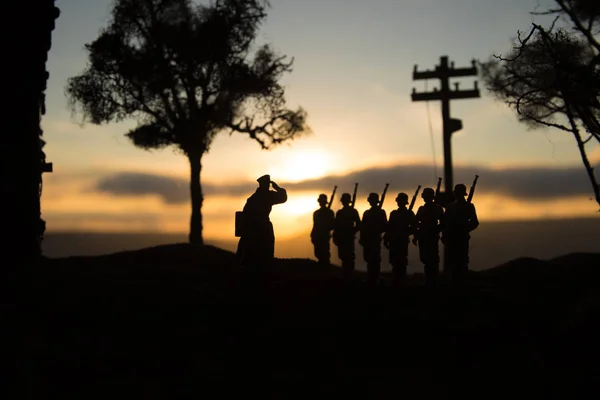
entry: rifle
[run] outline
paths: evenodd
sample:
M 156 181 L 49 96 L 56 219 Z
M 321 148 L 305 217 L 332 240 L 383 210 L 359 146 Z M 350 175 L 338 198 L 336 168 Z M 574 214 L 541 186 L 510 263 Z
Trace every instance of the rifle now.
M 421 185 L 418 185 L 417 190 L 416 190 L 412 199 L 409 207 L 409 211 L 412 211 L 413 208 L 417 197 L 421 187 Z
M 358 183 L 355 183 L 355 185 L 352 200 L 351 207 L 354 208 L 355 206 L 355 205 L 357 194 Z
M 479 176 L 477 175 L 476 174 L 472 185 L 469 192 L 467 200 L 468 203 L 471 203 L 474 193 L 477 181 Z
M 382 208 L 389 185 L 389 183 L 386 183 L 383 193 L 378 205 L 379 208 Z
M 442 179 L 443 178 L 439 177 L 435 193 L 435 198 L 438 199 L 441 191 L 441 185 Z
M 333 201 L 337 188 L 337 186 L 334 186 L 333 192 L 330 198 L 330 200 L 327 207 L 328 207 L 330 210 L 333 202 Z

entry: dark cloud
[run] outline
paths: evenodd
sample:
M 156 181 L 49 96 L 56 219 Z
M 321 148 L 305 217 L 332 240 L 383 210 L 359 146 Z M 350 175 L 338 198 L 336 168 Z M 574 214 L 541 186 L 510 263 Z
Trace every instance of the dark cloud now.
M 500 170 L 483 167 L 470 166 L 466 167 L 456 166 L 454 170 L 454 183 L 465 183 L 469 188 L 476 173 L 480 176 L 477 186 L 477 193 L 489 193 L 502 194 L 530 200 L 547 198 L 551 199 L 563 197 L 592 194 L 587 175 L 583 167 L 559 168 L 527 167 Z M 332 176 L 285 186 L 291 189 L 330 191 L 333 186 L 337 185 L 339 190 L 346 192 L 352 192 L 355 181 L 359 183 L 359 193 L 381 192 L 386 183 L 390 183 L 389 192 L 406 191 L 410 193 L 414 191 L 417 185 L 436 188 L 437 180 L 431 166 L 425 165 L 399 165 L 388 167 L 367 169 L 336 177 Z
M 48 221 L 60 221 L 61 223 L 69 225 L 85 222 L 120 223 L 127 225 L 128 224 L 140 224 L 142 223 L 154 227 L 159 227 L 163 219 L 163 218 L 160 214 L 144 212 L 123 214 L 119 214 L 100 212 L 55 212 L 49 211 L 44 213 L 44 219 Z
M 114 174 L 101 178 L 95 186 L 95 190 L 117 196 L 129 196 L 158 195 L 166 204 L 181 204 L 189 202 L 190 197 L 189 181 L 185 179 L 170 177 L 161 175 L 132 172 L 123 172 Z M 217 194 L 228 196 L 238 196 L 247 194 L 254 191 L 256 187 L 256 183 L 250 182 L 246 182 L 238 184 L 220 185 L 205 183 L 201 186 L 205 195 Z
M 588 178 L 583 167 L 558 168 L 538 167 L 525 167 L 509 169 L 494 169 L 486 167 L 458 166 L 454 168 L 455 183 L 465 183 L 469 188 L 476 173 L 480 176 L 477 187 L 477 194 L 501 194 L 526 200 L 551 199 L 592 194 Z M 338 194 L 345 192 L 352 192 L 355 182 L 359 183 L 359 195 L 371 192 L 382 192 L 385 183 L 390 183 L 389 193 L 404 191 L 412 193 L 418 184 L 424 187 L 435 187 L 437 180 L 431 165 L 416 165 L 400 165 L 355 171 L 343 176 L 333 176 L 293 183 L 285 183 L 272 176 L 280 185 L 291 191 L 309 191 L 330 193 L 334 185 L 338 185 Z M 167 203 L 174 205 L 189 202 L 189 184 L 187 180 L 149 174 L 131 173 L 119 173 L 101 179 L 96 186 L 97 190 L 115 195 L 131 196 L 153 194 L 160 196 Z M 203 184 L 203 190 L 206 195 L 218 195 L 241 196 L 251 194 L 257 186 L 256 181 L 225 185 Z
M 164 176 L 149 174 L 127 172 L 123 173 L 119 173 L 102 178 L 96 185 L 96 190 L 116 196 L 129 196 L 158 195 L 166 204 L 177 204 L 184 203 L 189 201 L 189 184 L 185 180 Z

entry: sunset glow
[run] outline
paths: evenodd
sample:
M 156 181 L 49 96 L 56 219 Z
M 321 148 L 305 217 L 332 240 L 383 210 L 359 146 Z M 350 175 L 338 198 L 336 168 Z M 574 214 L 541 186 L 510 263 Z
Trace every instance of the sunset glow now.
M 282 53 L 295 58 L 293 72 L 285 76 L 286 100 L 292 108 L 301 106 L 308 111 L 308 122 L 313 133 L 264 151 L 246 135 L 218 135 L 203 158 L 202 185 L 206 191 L 202 210 L 205 238 L 233 239 L 234 216 L 257 187 L 256 178 L 267 173 L 288 192 L 288 202 L 274 207 L 271 215 L 277 238 L 304 234 L 310 230 L 319 192 L 330 195 L 334 185 L 339 185 L 332 210 L 340 209 L 339 195 L 352 192 L 354 181 L 339 181 L 346 176 L 362 173 L 356 207 L 361 215 L 368 206 L 365 198 L 371 190 L 381 192 L 386 182 L 391 182 L 384 207 L 388 214 L 395 208 L 394 198 L 400 190 L 412 194 L 416 185 L 432 186 L 443 172 L 440 103 L 412 103 L 410 94 L 414 86 L 419 92 L 439 86 L 438 81 L 418 82 L 411 80 L 414 63 L 422 70 L 436 67 L 443 50 L 458 67 L 468 66 L 472 57 L 483 61 L 492 54 L 510 48 L 510 38 L 530 25 L 530 11 L 536 7 L 537 0 L 517 2 L 471 2 L 468 15 L 446 0 L 427 2 L 348 2 L 347 13 L 340 16 L 338 4 L 329 0 L 321 2 L 275 2 L 257 42 L 270 37 Z M 88 60 L 83 46 L 95 40 L 109 11 L 108 0 L 82 0 L 65 2 L 53 33 L 47 68 L 50 73 L 47 94 L 48 111 L 42 121 L 47 159 L 54 164 L 54 173 L 44 175 L 42 214 L 49 231 L 131 231 L 188 233 L 191 207 L 189 196 L 189 164 L 185 156 L 170 149 L 147 151 L 137 148 L 123 135 L 137 124 L 131 120 L 99 126 L 91 124 L 80 126 L 70 114 L 64 94 L 65 81 L 83 70 Z M 551 171 L 560 167 L 574 168 L 574 179 L 587 179 L 573 137 L 551 129 L 530 131 L 518 121 L 514 112 L 482 90 L 480 99 L 452 102 L 452 117 L 462 119 L 464 128 L 453 136 L 452 145 L 455 179 L 470 184 L 474 173 L 481 175 L 474 201 L 482 221 L 600 217 L 587 182 L 573 184 L 570 178 Z M 101 188 L 105 177 L 137 173 L 157 178 L 114 180 L 114 186 Z M 600 146 L 590 146 L 590 161 L 596 169 L 600 159 Z M 432 29 L 422 31 L 422 17 L 428 9 L 438 10 L 430 15 Z M 495 15 L 504 22 L 490 27 L 483 15 Z M 535 172 L 539 178 L 525 180 L 533 168 L 547 169 Z M 419 40 L 413 40 L 415 30 L 420 32 Z M 402 165 L 396 170 L 387 168 L 394 165 Z M 312 21 L 307 26 L 296 21 Z M 472 87 L 469 79 L 462 87 Z M 553 190 L 551 197 L 541 195 Z M 418 197 L 415 208 L 423 203 Z
M 274 216 L 291 216 L 306 215 L 308 216 L 319 207 L 317 200 L 317 196 L 301 194 L 299 195 L 291 195 L 286 203 L 274 206 L 272 214 Z
M 271 169 L 271 175 L 279 177 L 278 179 L 290 182 L 294 182 L 321 177 L 327 175 L 331 168 L 331 163 L 329 155 L 325 151 L 317 150 L 303 150 L 286 159 L 281 167 L 275 167 Z

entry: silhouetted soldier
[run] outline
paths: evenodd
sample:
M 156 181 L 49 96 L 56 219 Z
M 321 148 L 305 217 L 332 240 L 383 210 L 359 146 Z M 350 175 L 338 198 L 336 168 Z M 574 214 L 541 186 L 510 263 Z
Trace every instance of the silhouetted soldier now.
M 396 284 L 404 284 L 407 272 L 408 258 L 408 248 L 410 241 L 410 235 L 414 235 L 416 228 L 416 218 L 414 212 L 406 207 L 408 203 L 408 195 L 405 193 L 399 193 L 396 200 L 399 209 L 391 211 L 384 236 L 384 246 L 389 249 L 389 261 L 392 266 L 393 277 Z
M 422 197 L 425 203 L 423 206 L 420 206 L 416 214 L 417 228 L 413 238 L 413 245 L 418 243 L 420 260 L 424 265 L 426 284 L 431 285 L 436 284 L 439 271 L 439 264 L 440 260 L 439 253 L 439 235 L 443 224 L 444 212 L 442 207 L 434 202 L 435 194 L 433 188 L 425 188 L 422 193 Z
M 270 267 L 274 258 L 274 246 L 275 240 L 273 226 L 269 217 L 273 205 L 284 203 L 287 201 L 287 193 L 285 189 L 279 187 L 275 182 L 271 181 L 269 175 L 265 175 L 257 179 L 259 186 L 255 192 L 248 198 L 243 210 L 243 215 L 242 230 L 240 242 L 241 252 L 241 263 L 249 268 L 251 272 L 257 273 L 262 270 L 268 270 Z M 270 185 L 272 185 L 275 191 L 270 191 Z
M 313 213 L 313 227 L 311 233 L 311 241 L 314 246 L 314 255 L 322 265 L 330 265 L 330 244 L 331 232 L 334 228 L 335 218 L 334 212 L 328 206 L 327 195 L 321 193 L 318 198 L 318 202 L 321 207 Z
M 350 275 L 355 268 L 355 235 L 360 229 L 361 223 L 359 213 L 351 204 L 351 197 L 349 193 L 343 193 L 340 200 L 344 207 L 336 212 L 333 236 L 333 242 L 338 248 L 338 256 L 342 263 L 342 269 L 346 275 Z
M 465 184 L 457 184 L 453 190 L 455 201 L 447 205 L 442 240 L 445 246 L 450 267 L 451 278 L 453 282 L 458 284 L 463 281 L 468 271 L 469 255 L 469 248 L 470 232 L 478 227 L 479 223 L 474 205 L 466 200 L 467 192 Z
M 379 203 L 379 195 L 376 193 L 370 193 L 367 200 L 372 207 L 364 212 L 361 224 L 360 233 L 360 238 L 359 242 L 363 248 L 363 257 L 367 265 L 368 278 L 370 283 L 377 283 L 379 277 L 381 265 L 381 247 L 382 235 L 385 231 L 387 220 L 386 212 L 381 207 Z

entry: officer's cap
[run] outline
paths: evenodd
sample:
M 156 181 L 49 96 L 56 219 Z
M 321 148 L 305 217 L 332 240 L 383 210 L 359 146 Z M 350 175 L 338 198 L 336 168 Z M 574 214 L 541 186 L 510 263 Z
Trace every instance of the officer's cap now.
M 435 193 L 434 189 L 430 188 L 425 188 L 424 190 L 423 188 L 422 197 L 425 198 L 431 198 L 435 197 Z
M 258 178 L 257 181 L 260 183 L 265 183 L 265 184 L 270 182 L 270 175 L 266 174 Z
M 396 201 L 401 203 L 402 204 L 407 204 L 408 202 L 408 195 L 405 193 L 402 192 L 398 194 L 396 198 Z
M 454 188 L 454 194 L 461 196 L 466 196 L 467 194 L 467 190 L 465 185 L 463 184 L 456 184 Z

